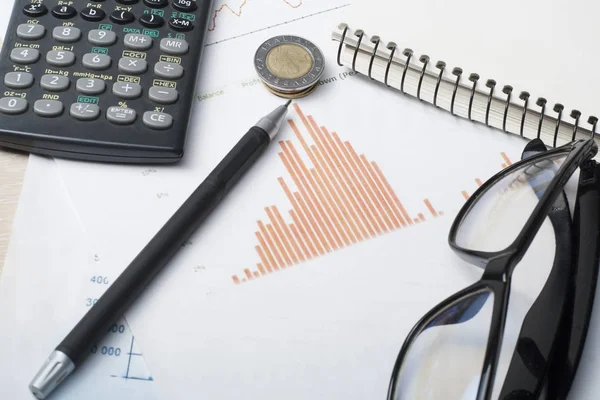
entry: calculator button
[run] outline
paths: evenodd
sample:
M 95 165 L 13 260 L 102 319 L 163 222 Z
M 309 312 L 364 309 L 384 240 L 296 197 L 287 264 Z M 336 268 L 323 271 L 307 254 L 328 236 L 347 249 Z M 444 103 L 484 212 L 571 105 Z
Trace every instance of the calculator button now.
M 81 17 L 85 20 L 89 21 L 96 22 L 103 20 L 106 16 L 106 13 L 101 9 L 94 7 L 88 7 L 81 11 Z
M 67 77 L 59 75 L 47 74 L 48 75 L 43 75 L 40 81 L 40 86 L 44 89 L 50 91 L 63 91 L 68 89 L 70 85 L 70 81 Z
M 169 79 L 178 79 L 182 77 L 184 71 L 182 66 L 178 64 L 175 64 L 163 62 L 159 62 L 155 65 L 154 72 L 157 76 L 162 78 Z
M 189 49 L 189 45 L 186 40 L 181 39 L 167 38 L 162 38 L 160 44 L 160 49 L 164 52 L 171 55 L 182 55 L 187 53 Z
M 107 69 L 111 66 L 112 62 L 111 58 L 108 55 L 102 54 L 86 53 L 83 57 L 82 63 L 84 67 L 95 70 L 103 70 Z
M 144 0 L 144 4 L 149 7 L 156 8 L 162 8 L 168 5 L 168 0 Z
M 75 8 L 71 6 L 65 5 L 59 5 L 52 9 L 52 15 L 57 18 L 62 19 L 67 19 L 75 17 L 77 14 L 77 12 Z
M 171 18 L 169 21 L 169 26 L 173 29 L 179 31 L 188 31 L 192 30 L 194 26 L 193 25 L 189 20 L 180 18 Z
M 43 4 L 35 3 L 34 3 L 26 5 L 23 9 L 23 13 L 28 16 L 31 17 L 39 17 L 44 15 L 48 12 L 48 8 Z
M 119 60 L 119 72 L 126 73 L 135 75 L 144 74 L 147 70 L 147 62 L 143 59 L 124 57 Z
M 33 75 L 29 73 L 23 72 L 10 72 L 5 75 L 4 79 L 4 83 L 7 87 L 15 89 L 23 89 L 31 87 L 33 85 L 34 79 Z
M 57 50 L 53 50 L 48 52 L 46 56 L 46 62 L 52 66 L 63 67 L 69 66 L 75 64 L 75 53 L 68 51 Z
M 36 40 L 42 38 L 45 34 L 46 30 L 43 25 L 35 24 L 20 24 L 17 28 L 17 36 L 22 39 L 31 40 Z
M 134 122 L 136 118 L 136 111 L 132 109 L 113 106 L 107 109 L 106 116 L 110 122 L 121 125 L 125 125 L 130 124 Z
M 56 40 L 60 42 L 70 43 L 75 42 L 79 40 L 81 36 L 81 30 L 75 27 L 68 27 L 60 26 L 53 29 L 52 37 Z
M 120 10 L 116 10 L 110 15 L 110 19 L 114 22 L 118 24 L 125 24 L 133 22 L 135 20 L 135 16 L 132 12 Z
M 18 97 L 5 97 L 0 100 L 0 112 L 7 114 L 20 114 L 26 111 L 28 107 L 28 104 L 26 100 Z
M 174 9 L 184 12 L 192 12 L 196 10 L 197 8 L 196 1 L 194 0 L 173 0 L 173 5 L 172 3 Z
M 144 113 L 143 118 L 143 124 L 152 129 L 162 130 L 167 129 L 171 127 L 173 123 L 173 119 L 171 115 L 165 113 L 148 111 Z
M 140 17 L 140 23 L 145 26 L 149 28 L 159 28 L 163 26 L 165 21 L 162 17 L 156 15 L 150 14 L 145 14 Z
M 86 103 L 73 103 L 70 108 L 70 115 L 74 118 L 78 120 L 84 121 L 88 121 L 97 119 L 100 114 L 100 109 L 98 105 Z
M 154 102 L 161 104 L 171 104 L 176 102 L 178 98 L 178 93 L 176 89 L 157 86 L 154 86 L 149 89 L 149 99 Z
M 101 30 L 95 29 L 88 32 L 88 41 L 92 44 L 100 46 L 109 46 L 114 44 L 117 40 L 117 36 L 115 32 L 106 30 Z
M 136 34 L 130 33 L 125 36 L 124 41 L 125 47 L 129 49 L 136 50 L 147 50 L 151 48 L 153 41 L 151 37 L 146 35 L 140 34 Z
M 135 99 L 140 97 L 142 93 L 142 86 L 136 83 L 126 82 L 115 82 L 113 85 L 113 94 L 119 97 L 126 99 Z
M 24 64 L 30 64 L 34 63 L 38 61 L 40 57 L 40 53 L 37 49 L 23 48 L 16 48 L 11 51 L 10 58 L 13 62 Z
M 34 104 L 34 111 L 38 116 L 47 117 L 54 117 L 58 116 L 63 113 L 64 108 L 63 104 L 59 101 L 53 100 L 37 100 Z
M 106 84 L 104 80 L 99 79 L 87 78 L 79 78 L 76 83 L 76 88 L 78 92 L 88 95 L 95 95 L 100 94 L 104 92 L 106 88 Z

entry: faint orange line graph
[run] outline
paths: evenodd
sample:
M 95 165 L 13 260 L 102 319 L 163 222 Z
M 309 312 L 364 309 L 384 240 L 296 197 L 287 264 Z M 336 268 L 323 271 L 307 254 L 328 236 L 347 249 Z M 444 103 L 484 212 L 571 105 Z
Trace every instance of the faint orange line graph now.
M 227 3 L 222 4 L 219 8 L 215 10 L 212 18 L 212 22 L 208 29 L 210 32 L 214 31 L 217 27 L 217 20 L 221 12 L 227 10 L 237 17 L 241 17 L 242 15 L 243 8 L 248 4 L 248 0 L 244 0 L 239 6 L 236 11 L 235 7 L 231 6 Z M 303 5 L 303 0 L 298 0 L 296 5 L 295 3 L 287 0 L 281 0 L 290 7 L 295 9 Z

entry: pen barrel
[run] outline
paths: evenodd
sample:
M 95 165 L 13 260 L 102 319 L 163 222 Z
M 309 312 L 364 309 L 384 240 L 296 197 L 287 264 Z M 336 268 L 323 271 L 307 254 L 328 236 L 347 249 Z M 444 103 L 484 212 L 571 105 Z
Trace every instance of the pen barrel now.
M 110 326 L 123 315 L 126 310 L 178 251 L 186 240 L 190 237 L 235 184 L 267 148 L 270 141 L 268 134 L 260 128 L 253 127 L 234 147 L 165 224 L 77 324 L 55 350 L 63 352 L 77 365 L 89 354 L 92 346 L 107 333 Z

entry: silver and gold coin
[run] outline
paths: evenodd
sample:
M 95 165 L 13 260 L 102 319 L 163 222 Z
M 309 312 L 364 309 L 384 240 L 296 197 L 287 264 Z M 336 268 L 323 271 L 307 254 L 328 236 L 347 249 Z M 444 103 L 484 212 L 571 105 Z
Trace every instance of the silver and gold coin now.
M 264 42 L 255 53 L 254 63 L 256 70 L 266 87 L 273 93 L 281 97 L 295 99 L 306 96 L 315 90 L 324 70 L 324 59 L 323 54 L 319 48 L 311 42 L 298 36 L 284 35 L 274 37 Z

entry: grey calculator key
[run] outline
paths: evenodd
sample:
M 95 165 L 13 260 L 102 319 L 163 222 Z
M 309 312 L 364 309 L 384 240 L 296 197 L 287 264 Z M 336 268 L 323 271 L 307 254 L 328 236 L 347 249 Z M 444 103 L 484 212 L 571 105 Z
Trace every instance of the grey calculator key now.
M 162 78 L 169 79 L 178 79 L 182 77 L 184 70 L 182 66 L 178 64 L 163 62 L 161 61 L 156 64 L 154 69 L 154 73 L 158 76 Z
M 116 33 L 112 31 L 95 29 L 88 32 L 88 41 L 92 44 L 100 46 L 108 46 L 112 45 L 117 42 L 117 37 Z
M 104 92 L 106 88 L 106 84 L 104 80 L 100 79 L 90 78 L 79 78 L 76 83 L 76 88 L 78 92 L 88 95 L 95 95 L 100 94 Z
M 162 38 L 160 44 L 160 50 L 168 54 L 173 55 L 182 55 L 187 53 L 189 49 L 189 45 L 187 41 L 182 39 L 168 38 Z
M 88 53 L 83 56 L 82 63 L 84 67 L 95 70 L 103 70 L 107 69 L 111 66 L 112 62 L 110 56 L 104 54 Z
M 81 30 L 75 27 L 71 26 L 58 26 L 53 29 L 52 37 L 56 40 L 60 42 L 64 42 L 69 43 L 77 42 L 81 37 Z
M 119 71 L 123 73 L 131 74 L 136 75 L 145 73 L 147 70 L 147 64 L 146 60 L 136 58 L 124 57 L 119 60 Z
M 136 118 L 136 111 L 132 109 L 113 106 L 107 109 L 106 116 L 110 122 L 121 125 L 125 125 L 130 124 L 134 122 Z
M 26 111 L 28 107 L 28 104 L 26 100 L 18 97 L 5 97 L 0 100 L 0 112 L 7 114 L 20 114 Z
M 148 111 L 143 114 L 143 124 L 152 129 L 162 130 L 167 129 L 171 127 L 173 123 L 173 119 L 171 115 L 165 113 Z
M 126 99 L 134 99 L 140 97 L 142 93 L 142 86 L 136 83 L 126 82 L 114 82 L 112 91 L 114 95 Z
M 136 50 L 147 50 L 151 48 L 153 43 L 153 39 L 147 35 L 130 33 L 125 35 L 124 42 L 125 47 L 129 49 Z
M 178 93 L 176 89 L 157 86 L 154 86 L 149 89 L 149 97 L 151 101 L 161 104 L 171 104 L 176 102 L 178 98 Z
M 29 64 L 34 63 L 38 61 L 40 57 L 40 53 L 37 49 L 25 48 L 16 48 L 11 51 L 10 58 L 13 62 L 24 64 Z
M 17 89 L 23 89 L 28 88 L 32 86 L 34 81 L 34 78 L 32 74 L 24 72 L 10 72 L 5 75 L 4 80 L 5 85 L 10 88 Z
M 39 24 L 20 24 L 17 28 L 17 36 L 22 39 L 31 40 L 36 40 L 42 38 L 45 34 L 46 30 L 44 26 Z
M 100 114 L 100 109 L 98 105 L 85 103 L 73 103 L 70 108 L 70 115 L 74 118 L 78 120 L 86 121 L 95 120 Z
M 63 91 L 68 89 L 70 85 L 70 82 L 68 78 L 60 75 L 47 74 L 43 75 L 40 81 L 40 86 L 44 89 L 50 91 Z
M 72 51 L 58 50 L 51 50 L 46 55 L 46 62 L 52 66 L 63 67 L 69 66 L 75 64 L 75 55 Z
M 34 110 L 35 114 L 44 117 L 54 117 L 58 116 L 63 113 L 64 107 L 62 102 L 54 100 L 37 100 L 34 104 Z

